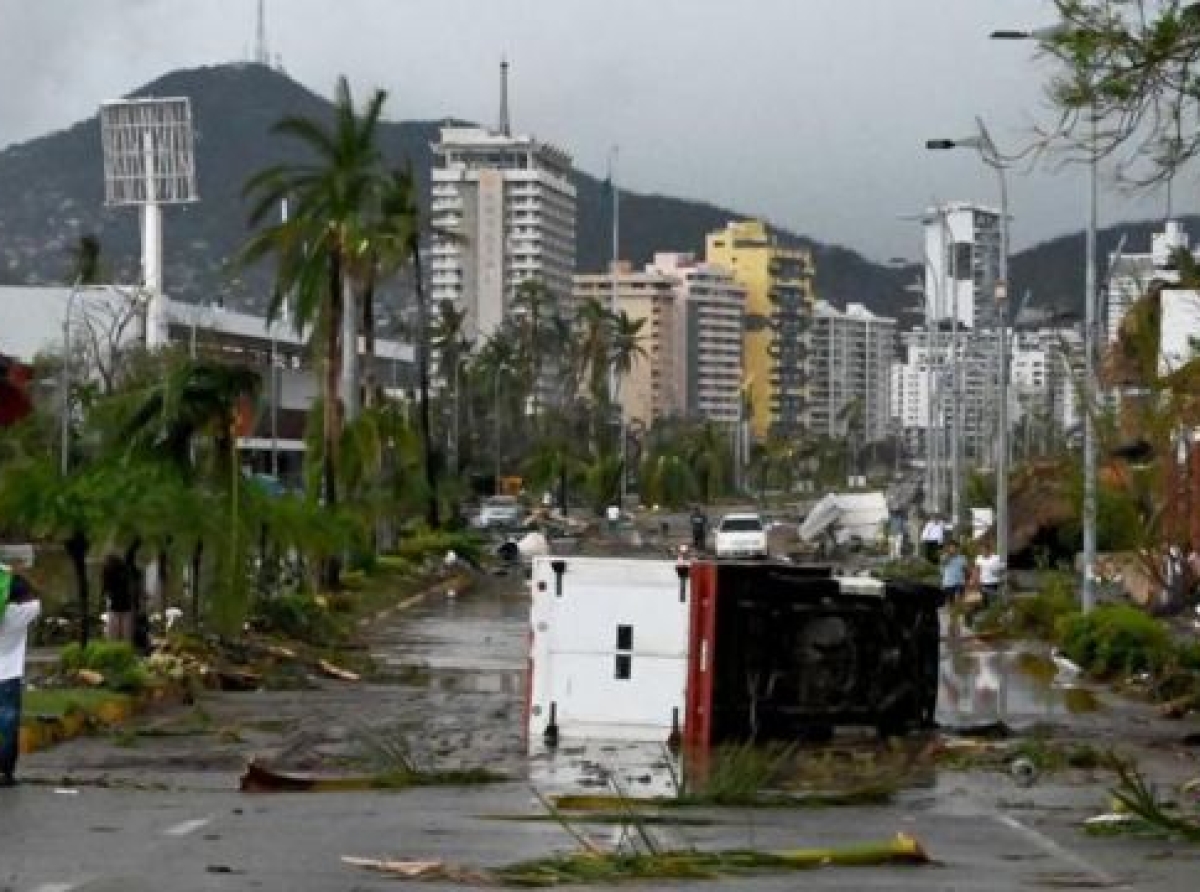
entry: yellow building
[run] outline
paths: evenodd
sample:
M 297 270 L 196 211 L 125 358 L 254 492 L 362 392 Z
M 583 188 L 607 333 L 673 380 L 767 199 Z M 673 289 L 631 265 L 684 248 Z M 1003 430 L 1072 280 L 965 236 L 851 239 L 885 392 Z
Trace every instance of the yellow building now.
M 785 436 L 797 433 L 803 425 L 805 409 L 805 332 L 814 307 L 813 264 L 810 251 L 779 246 L 762 220 L 733 221 L 724 229 L 706 236 L 706 262 L 726 268 L 746 291 L 743 367 L 750 403 L 750 425 L 753 436 L 760 440 L 772 434 Z

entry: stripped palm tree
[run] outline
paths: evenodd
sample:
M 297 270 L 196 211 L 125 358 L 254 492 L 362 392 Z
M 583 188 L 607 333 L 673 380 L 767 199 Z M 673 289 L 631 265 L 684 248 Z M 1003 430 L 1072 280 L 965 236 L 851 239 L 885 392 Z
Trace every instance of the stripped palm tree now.
M 352 358 L 357 351 L 343 351 L 347 314 L 354 320 L 350 331 L 357 331 L 357 318 L 353 311 L 353 271 L 358 268 L 369 227 L 369 217 L 382 175 L 377 130 L 386 92 L 377 89 L 361 110 L 357 109 L 345 77 L 338 80 L 333 124 L 329 127 L 304 116 L 286 116 L 272 130 L 299 142 L 309 155 L 305 162 L 276 164 L 258 173 L 245 185 L 244 194 L 251 199 L 250 222 L 256 226 L 273 217 L 284 201 L 291 203 L 289 218 L 260 228 L 243 247 L 241 262 L 250 263 L 272 254 L 276 261 L 276 285 L 268 313 L 274 320 L 290 295 L 294 300 L 292 319 L 298 331 L 313 330 L 323 336 L 324 381 L 322 496 L 327 507 L 337 505 L 337 450 L 345 412 L 337 397 L 343 374 L 343 352 Z M 339 569 L 331 563 L 328 582 L 336 584 Z
M 448 465 L 451 473 L 457 474 L 461 469 L 462 460 L 461 447 L 461 434 L 463 418 L 463 402 L 461 395 L 464 378 L 464 366 L 472 345 L 463 335 L 466 313 L 449 300 L 443 300 L 434 319 L 430 334 L 431 347 L 437 361 L 437 375 L 451 408 L 451 421 L 447 439 L 453 455 Z

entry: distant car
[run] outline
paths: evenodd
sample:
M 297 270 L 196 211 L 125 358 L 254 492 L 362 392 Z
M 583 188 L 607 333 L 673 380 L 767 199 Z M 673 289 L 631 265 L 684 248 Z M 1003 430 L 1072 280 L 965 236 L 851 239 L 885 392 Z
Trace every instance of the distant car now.
M 525 511 L 519 500 L 513 496 L 493 496 L 484 500 L 479 513 L 474 520 L 474 526 L 481 529 L 514 527 L 524 519 Z
M 750 513 L 728 514 L 722 518 L 715 531 L 714 542 L 715 551 L 718 558 L 750 558 L 765 557 L 767 553 L 767 536 L 763 521 L 759 515 Z

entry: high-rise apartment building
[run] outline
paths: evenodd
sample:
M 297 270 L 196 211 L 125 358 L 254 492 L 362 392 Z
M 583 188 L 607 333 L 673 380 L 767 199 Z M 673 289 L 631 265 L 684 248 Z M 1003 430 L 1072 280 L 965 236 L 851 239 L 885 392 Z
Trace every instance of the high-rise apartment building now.
M 865 443 L 883 441 L 892 431 L 889 390 L 891 370 L 895 352 L 896 320 L 874 315 L 861 304 L 851 303 L 843 313 L 822 300 L 815 305 L 809 337 L 806 377 L 808 384 L 808 429 L 816 435 L 839 439 L 854 433 Z
M 732 221 L 725 229 L 708 234 L 706 241 L 706 261 L 726 268 L 736 282 L 746 290 L 746 306 L 743 363 L 750 404 L 750 426 L 752 435 L 760 440 L 770 435 L 794 435 L 802 429 L 805 419 L 805 336 L 814 301 L 812 256 L 807 250 L 782 247 L 761 220 Z
M 433 307 L 448 299 L 465 312 L 465 335 L 478 346 L 502 325 L 519 285 L 527 279 L 540 279 L 556 301 L 567 301 L 571 291 L 576 249 L 576 197 L 572 159 L 566 152 L 529 137 L 471 127 L 445 127 L 433 149 L 431 224 L 434 231 L 430 265 L 430 297 Z
M 625 424 L 639 422 L 648 426 L 658 419 L 680 414 L 681 408 L 675 375 L 678 346 L 676 338 L 677 284 L 675 277 L 651 271 L 637 272 L 626 262 L 620 262 L 610 274 L 583 274 L 574 277 L 573 303 L 578 307 L 590 300 L 596 300 L 606 308 L 612 308 L 615 282 L 616 312 L 625 312 L 631 320 L 642 322 L 639 334 L 639 350 L 628 374 L 621 376 L 619 398 Z
M 645 271 L 673 278 L 676 282 L 675 345 L 674 385 L 680 412 L 688 417 L 733 425 L 740 421 L 739 404 L 743 373 L 743 333 L 746 293 L 723 267 L 699 261 L 691 254 L 657 253 Z
M 991 327 L 995 324 L 995 285 L 998 279 L 1000 255 L 1000 214 L 992 209 L 967 203 L 955 202 L 931 208 L 923 215 L 924 280 L 927 317 L 935 321 L 958 319 L 961 326 L 976 329 Z

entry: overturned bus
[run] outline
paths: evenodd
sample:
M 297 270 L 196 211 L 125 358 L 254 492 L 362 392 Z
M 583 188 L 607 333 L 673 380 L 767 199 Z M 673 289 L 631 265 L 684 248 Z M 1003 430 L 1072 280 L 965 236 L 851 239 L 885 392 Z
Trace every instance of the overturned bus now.
M 925 585 L 834 574 L 831 568 L 774 563 L 538 557 L 533 565 L 527 713 L 529 741 L 591 738 L 679 742 L 701 748 L 729 741 L 791 739 L 850 725 L 874 727 L 884 735 L 932 726 L 938 689 L 940 591 Z

